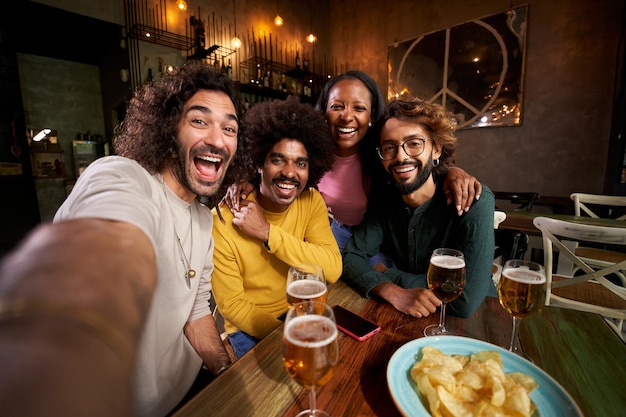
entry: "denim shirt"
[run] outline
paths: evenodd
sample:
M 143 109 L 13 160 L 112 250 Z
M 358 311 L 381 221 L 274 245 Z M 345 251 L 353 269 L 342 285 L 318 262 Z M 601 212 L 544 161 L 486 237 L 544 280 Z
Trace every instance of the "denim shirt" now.
M 487 186 L 483 185 L 480 199 L 474 202 L 468 212 L 458 217 L 454 204 L 446 204 L 446 196 L 442 187 L 443 183 L 439 181 L 434 197 L 413 211 L 409 208 L 395 189 L 389 189 L 383 197 L 371 198 L 364 220 L 355 230 L 343 253 L 343 270 L 342 279 L 363 296 L 369 297 L 372 289 L 384 282 L 392 282 L 404 288 L 428 287 L 426 276 L 432 251 L 440 247 L 458 249 L 464 253 L 467 268 L 466 285 L 460 297 L 448 304 L 448 312 L 463 317 L 471 316 L 493 287 L 491 268 L 494 254 L 494 212 L 495 200 L 493 194 Z M 382 251 L 393 258 L 396 268 L 389 268 L 383 273 L 373 270 L 368 263 L 368 258 Z

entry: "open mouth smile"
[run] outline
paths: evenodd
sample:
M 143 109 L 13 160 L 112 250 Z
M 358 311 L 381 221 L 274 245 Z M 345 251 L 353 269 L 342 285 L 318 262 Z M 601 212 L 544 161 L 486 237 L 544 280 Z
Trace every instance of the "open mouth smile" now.
M 350 134 L 355 133 L 358 129 L 354 127 L 336 127 L 337 132 L 341 134 Z
M 194 158 L 194 164 L 197 170 L 205 181 L 215 181 L 222 164 L 224 158 L 217 156 L 200 155 L 195 157 Z

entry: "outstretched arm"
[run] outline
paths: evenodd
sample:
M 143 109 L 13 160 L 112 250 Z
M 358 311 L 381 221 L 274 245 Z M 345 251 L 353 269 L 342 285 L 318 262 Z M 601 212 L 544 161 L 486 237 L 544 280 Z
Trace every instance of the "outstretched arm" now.
M 479 199 L 482 191 L 482 185 L 475 177 L 458 167 L 450 167 L 444 180 L 443 186 L 447 196 L 447 203 L 450 204 L 454 200 L 457 211 L 459 216 L 468 211 L 474 201 Z
M 38 227 L 20 246 L 7 256 L 0 267 L 0 362 L 4 364 L 0 384 L 0 404 L 5 415 L 57 415 L 72 416 L 103 415 L 132 416 L 132 381 L 137 346 L 157 281 L 155 255 L 149 238 L 138 228 L 126 223 L 94 219 L 79 219 Z M 27 395 L 15 394 L 37 393 L 37 402 Z

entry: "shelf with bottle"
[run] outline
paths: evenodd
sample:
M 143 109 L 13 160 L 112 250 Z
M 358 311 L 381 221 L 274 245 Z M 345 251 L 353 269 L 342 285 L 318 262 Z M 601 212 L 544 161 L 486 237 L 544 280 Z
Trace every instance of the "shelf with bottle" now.
M 314 102 L 319 94 L 325 82 L 324 76 L 316 74 L 302 68 L 298 64 L 294 67 L 260 57 L 254 56 L 241 62 L 240 69 L 243 75 L 240 90 L 244 93 L 259 97 L 254 102 L 262 101 L 266 98 L 284 98 L 288 95 L 300 95 L 303 102 Z

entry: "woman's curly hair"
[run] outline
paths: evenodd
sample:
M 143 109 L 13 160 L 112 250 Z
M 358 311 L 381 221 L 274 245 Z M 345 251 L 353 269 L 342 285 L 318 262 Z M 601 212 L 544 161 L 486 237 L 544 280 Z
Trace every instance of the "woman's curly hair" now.
M 285 138 L 297 140 L 302 143 L 307 151 L 309 162 L 309 174 L 307 186 L 315 187 L 324 174 L 330 170 L 334 161 L 334 151 L 335 145 L 323 116 L 308 104 L 301 103 L 297 96 L 289 96 L 286 100 L 280 101 L 264 102 L 256 104 L 247 111 L 243 119 L 243 135 L 247 148 L 240 150 L 252 159 L 252 166 L 248 173 L 248 180 L 258 186 L 257 169 L 263 167 L 267 156 L 275 144 Z
M 442 105 L 435 103 L 430 103 L 417 97 L 404 97 L 391 100 L 388 104 L 384 114 L 380 121 L 378 128 L 378 137 L 380 137 L 380 132 L 386 121 L 392 118 L 419 124 L 429 133 L 433 144 L 441 146 L 442 150 L 439 166 L 433 167 L 433 175 L 436 180 L 445 177 L 449 168 L 455 164 L 454 156 L 456 149 L 457 140 L 455 136 L 456 125 L 452 114 L 445 109 Z
M 182 115 L 184 104 L 200 90 L 219 91 L 227 95 L 233 103 L 238 117 L 242 115 L 244 107 L 234 82 L 224 74 L 216 71 L 209 65 L 193 63 L 184 66 L 172 74 L 165 74 L 157 80 L 146 84 L 135 92 L 129 104 L 124 120 L 116 127 L 113 145 L 116 154 L 135 160 L 151 173 L 160 172 L 177 158 L 177 127 Z M 240 168 L 246 165 L 239 160 L 244 156 L 238 151 L 229 165 L 224 181 L 227 184 L 237 181 L 245 171 Z M 238 149 L 242 144 L 239 137 Z

